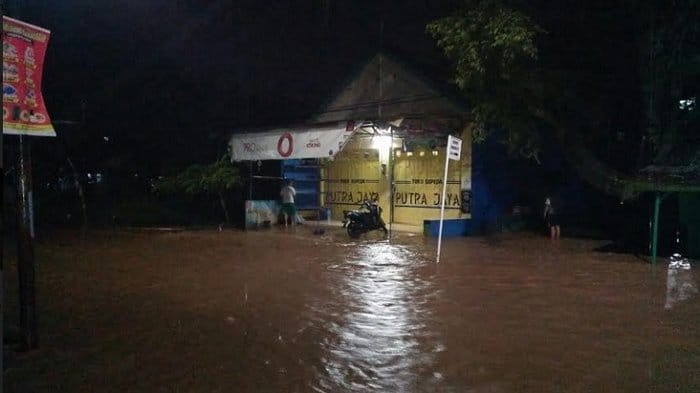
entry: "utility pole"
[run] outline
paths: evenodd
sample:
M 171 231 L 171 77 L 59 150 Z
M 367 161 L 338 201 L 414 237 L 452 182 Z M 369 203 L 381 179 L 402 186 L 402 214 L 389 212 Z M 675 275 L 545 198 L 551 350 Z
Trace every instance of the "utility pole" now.
M 5 240 L 4 235 L 4 209 L 0 207 L 0 292 L 0 393 L 4 392 L 4 371 L 5 367 L 4 362 L 4 355 L 5 351 L 4 344 L 4 313 L 5 309 L 4 288 L 4 244 Z M 0 202 L 4 207 L 4 180 L 3 153 L 4 147 L 3 142 L 4 126 L 0 131 L 0 174 L 2 182 L 0 185 Z M 4 15 L 4 3 L 0 0 L 0 16 Z
M 35 277 L 33 213 L 32 198 L 33 199 L 31 161 L 30 138 L 20 134 L 18 148 L 18 187 L 17 191 L 18 213 L 18 262 L 20 321 L 21 338 L 22 350 L 32 350 L 38 347 L 35 292 Z
M 32 198 L 33 198 L 31 167 L 31 153 L 30 138 L 23 135 L 18 135 L 18 183 L 17 187 L 18 219 L 18 234 L 17 253 L 19 296 L 21 343 L 22 350 L 31 350 L 38 348 L 37 322 L 36 317 L 34 247 L 33 242 L 34 234 Z M 12 2 L 12 6 L 8 13 L 12 17 L 17 18 L 21 17 L 22 0 L 16 0 Z

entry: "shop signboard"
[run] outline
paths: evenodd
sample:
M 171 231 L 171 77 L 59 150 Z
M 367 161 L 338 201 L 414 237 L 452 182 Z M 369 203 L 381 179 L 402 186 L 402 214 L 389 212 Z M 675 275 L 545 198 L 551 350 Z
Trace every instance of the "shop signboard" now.
M 257 133 L 234 134 L 230 139 L 229 146 L 232 161 L 261 160 L 277 160 L 315 158 L 332 158 L 343 148 L 355 131 L 359 122 L 345 121 L 332 124 L 301 128 L 280 129 Z

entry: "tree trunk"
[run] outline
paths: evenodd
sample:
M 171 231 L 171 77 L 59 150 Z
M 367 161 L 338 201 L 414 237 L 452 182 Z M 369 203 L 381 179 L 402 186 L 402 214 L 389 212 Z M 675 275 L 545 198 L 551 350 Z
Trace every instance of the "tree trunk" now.
M 229 214 L 224 197 L 223 193 L 220 192 L 218 193 L 221 206 L 224 212 L 226 223 L 230 223 L 230 218 Z

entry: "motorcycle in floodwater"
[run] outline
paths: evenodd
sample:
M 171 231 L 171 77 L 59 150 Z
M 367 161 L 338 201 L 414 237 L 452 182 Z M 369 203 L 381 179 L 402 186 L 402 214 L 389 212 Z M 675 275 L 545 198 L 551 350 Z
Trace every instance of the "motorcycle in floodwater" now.
M 343 226 L 347 228 L 347 232 L 351 238 L 357 238 L 362 234 L 370 231 L 379 229 L 383 230 L 386 236 L 388 232 L 384 221 L 381 217 L 382 209 L 375 201 L 366 200 L 361 203 L 361 208 L 357 210 L 346 211 L 344 215 Z

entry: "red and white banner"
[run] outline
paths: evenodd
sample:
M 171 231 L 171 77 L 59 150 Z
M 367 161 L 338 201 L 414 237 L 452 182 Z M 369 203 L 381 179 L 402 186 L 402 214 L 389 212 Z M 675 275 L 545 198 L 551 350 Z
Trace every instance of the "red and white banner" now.
M 328 125 L 322 125 L 291 129 L 279 129 L 257 133 L 236 134 L 231 137 L 229 144 L 232 161 L 257 160 L 272 160 L 333 157 L 340 151 L 362 122 L 347 121 Z
M 46 109 L 41 92 L 41 83 L 45 53 L 49 39 L 50 31 L 21 21 L 3 16 L 3 134 L 43 136 L 56 136 Z

